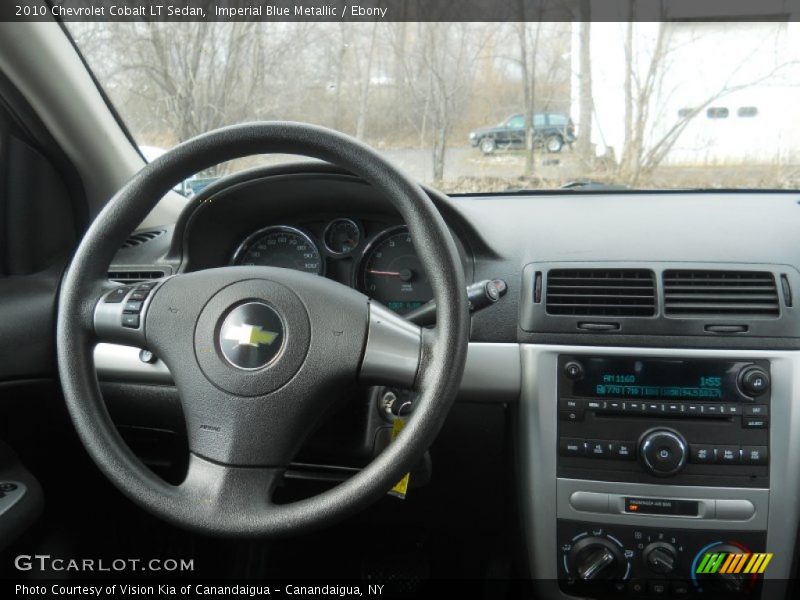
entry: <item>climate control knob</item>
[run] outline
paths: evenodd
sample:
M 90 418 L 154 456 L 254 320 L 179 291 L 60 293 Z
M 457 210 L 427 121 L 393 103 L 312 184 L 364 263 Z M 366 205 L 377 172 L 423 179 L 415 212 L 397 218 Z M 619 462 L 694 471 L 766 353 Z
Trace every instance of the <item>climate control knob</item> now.
M 654 542 L 645 547 L 642 554 L 643 559 L 648 569 L 654 573 L 666 575 L 671 573 L 675 570 L 677 559 L 677 551 L 673 545 L 663 542 Z
M 627 564 L 621 548 L 609 539 L 602 537 L 585 537 L 574 544 L 569 553 L 568 560 L 570 567 L 570 572 L 579 579 L 585 581 L 618 579 L 623 576 Z
M 645 433 L 640 440 L 639 455 L 645 469 L 654 475 L 664 477 L 672 476 L 681 470 L 686 463 L 688 451 L 686 440 L 677 432 L 669 429 L 654 429 Z

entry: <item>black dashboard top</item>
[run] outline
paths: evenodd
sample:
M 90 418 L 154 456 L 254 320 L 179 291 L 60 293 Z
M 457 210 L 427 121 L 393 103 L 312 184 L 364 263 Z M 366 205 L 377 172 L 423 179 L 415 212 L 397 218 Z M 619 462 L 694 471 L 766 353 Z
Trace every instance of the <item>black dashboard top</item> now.
M 502 301 L 473 316 L 472 340 L 477 341 L 708 347 L 800 348 L 800 320 L 790 299 L 800 293 L 800 248 L 795 233 L 800 223 L 800 194 L 784 192 L 553 192 L 449 197 L 427 189 L 451 229 L 462 254 L 467 282 L 503 278 L 510 289 Z M 377 278 L 364 283 L 363 270 L 372 257 L 370 249 L 404 224 L 391 206 L 362 181 L 327 164 L 305 164 L 263 168 L 237 174 L 218 181 L 189 202 L 177 224 L 152 242 L 121 250 L 112 271 L 163 267 L 166 273 L 230 265 L 242 243 L 262 228 L 287 225 L 306 234 L 316 245 L 325 275 L 369 293 Z M 655 318 L 659 327 L 630 327 L 627 316 L 615 319 L 623 325 L 615 330 L 569 327 L 531 326 L 525 319 L 533 298 L 535 281 L 522 273 L 529 264 L 528 271 L 546 270 L 553 265 L 582 269 L 639 268 L 653 271 L 657 298 Z M 689 328 L 679 326 L 680 320 L 663 314 L 662 272 L 671 269 L 701 269 L 706 270 L 774 272 L 778 291 L 782 291 L 778 317 L 765 317 L 746 330 L 708 331 L 707 324 L 753 322 L 742 318 L 706 319 Z M 360 239 L 342 256 L 326 248 L 327 228 L 341 218 L 354 222 Z M 406 274 L 414 281 L 418 267 L 393 269 L 388 258 L 373 265 L 374 276 L 392 279 L 398 291 Z M 340 243 L 350 243 L 346 227 L 342 226 Z M 589 321 L 605 322 L 615 320 L 604 317 Z

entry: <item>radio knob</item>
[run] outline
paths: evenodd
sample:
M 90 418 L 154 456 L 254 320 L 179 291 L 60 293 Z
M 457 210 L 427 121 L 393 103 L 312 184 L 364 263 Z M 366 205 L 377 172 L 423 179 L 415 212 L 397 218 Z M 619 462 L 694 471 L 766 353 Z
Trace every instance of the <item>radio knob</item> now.
M 585 373 L 583 365 L 577 361 L 571 360 L 564 365 L 563 370 L 565 376 L 569 379 L 574 381 L 579 380 L 583 378 Z
M 756 366 L 749 366 L 741 370 L 739 377 L 739 384 L 742 391 L 749 396 L 755 397 L 764 394 L 770 388 L 770 379 L 769 375 L 763 368 Z
M 672 476 L 682 469 L 686 463 L 687 457 L 687 444 L 684 438 L 677 432 L 666 429 L 655 429 L 645 433 L 641 440 L 639 455 L 644 468 L 654 475 L 663 477 Z
M 662 542 L 655 542 L 648 545 L 643 551 L 643 559 L 649 570 L 655 573 L 664 575 L 672 573 L 675 569 L 677 558 L 677 550 L 670 544 Z

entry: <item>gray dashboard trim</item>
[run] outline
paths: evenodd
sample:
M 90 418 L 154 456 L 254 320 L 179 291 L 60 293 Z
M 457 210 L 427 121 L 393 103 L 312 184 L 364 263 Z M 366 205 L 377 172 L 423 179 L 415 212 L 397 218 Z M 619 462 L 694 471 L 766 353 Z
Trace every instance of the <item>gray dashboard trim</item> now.
M 587 347 L 536 345 L 520 345 L 522 358 L 522 387 L 517 428 L 520 476 L 525 536 L 529 541 L 531 575 L 538 579 L 555 579 L 557 575 L 555 540 L 559 498 L 556 469 L 557 441 L 557 403 L 556 374 L 558 354 L 587 352 Z M 785 592 L 786 579 L 791 577 L 798 524 L 800 488 L 800 453 L 795 450 L 800 444 L 800 352 L 792 351 L 703 350 L 661 348 L 594 347 L 590 352 L 601 355 L 624 355 L 709 358 L 718 357 L 766 359 L 771 361 L 773 377 L 770 438 L 771 448 L 771 471 L 767 523 L 767 550 L 775 554 L 765 581 L 764 598 L 782 597 Z M 696 495 L 698 490 L 664 486 L 660 495 Z M 616 515 L 595 515 L 593 522 L 612 522 L 605 519 Z M 731 529 L 738 529 L 741 522 L 732 522 Z M 582 482 L 588 491 L 592 482 Z M 678 520 L 670 520 L 670 526 L 677 526 Z M 737 495 L 739 491 L 717 492 Z M 560 598 L 571 598 L 561 593 Z
M 519 399 L 522 373 L 520 360 L 519 345 L 511 343 L 470 343 L 465 370 L 459 395 L 459 400 L 477 402 L 515 402 Z M 139 357 L 140 348 L 115 344 L 101 343 L 96 346 L 94 352 L 95 365 L 99 381 L 159 385 L 173 385 L 172 376 L 167 366 L 159 358 L 152 364 L 142 362 Z

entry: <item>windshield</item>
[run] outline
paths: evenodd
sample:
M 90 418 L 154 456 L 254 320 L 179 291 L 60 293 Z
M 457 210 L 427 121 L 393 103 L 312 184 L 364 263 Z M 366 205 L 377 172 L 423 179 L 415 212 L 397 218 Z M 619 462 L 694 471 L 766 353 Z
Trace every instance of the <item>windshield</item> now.
M 153 156 L 193 136 L 221 126 L 255 120 L 294 120 L 324 125 L 363 139 L 416 179 L 449 192 L 491 192 L 525 188 L 552 188 L 589 182 L 647 188 L 797 188 L 800 175 L 800 47 L 795 22 L 694 22 L 634 23 L 328 23 L 322 22 L 68 23 L 69 31 L 146 156 Z M 203 174 L 212 178 L 236 168 L 281 161 L 289 157 L 256 157 Z

